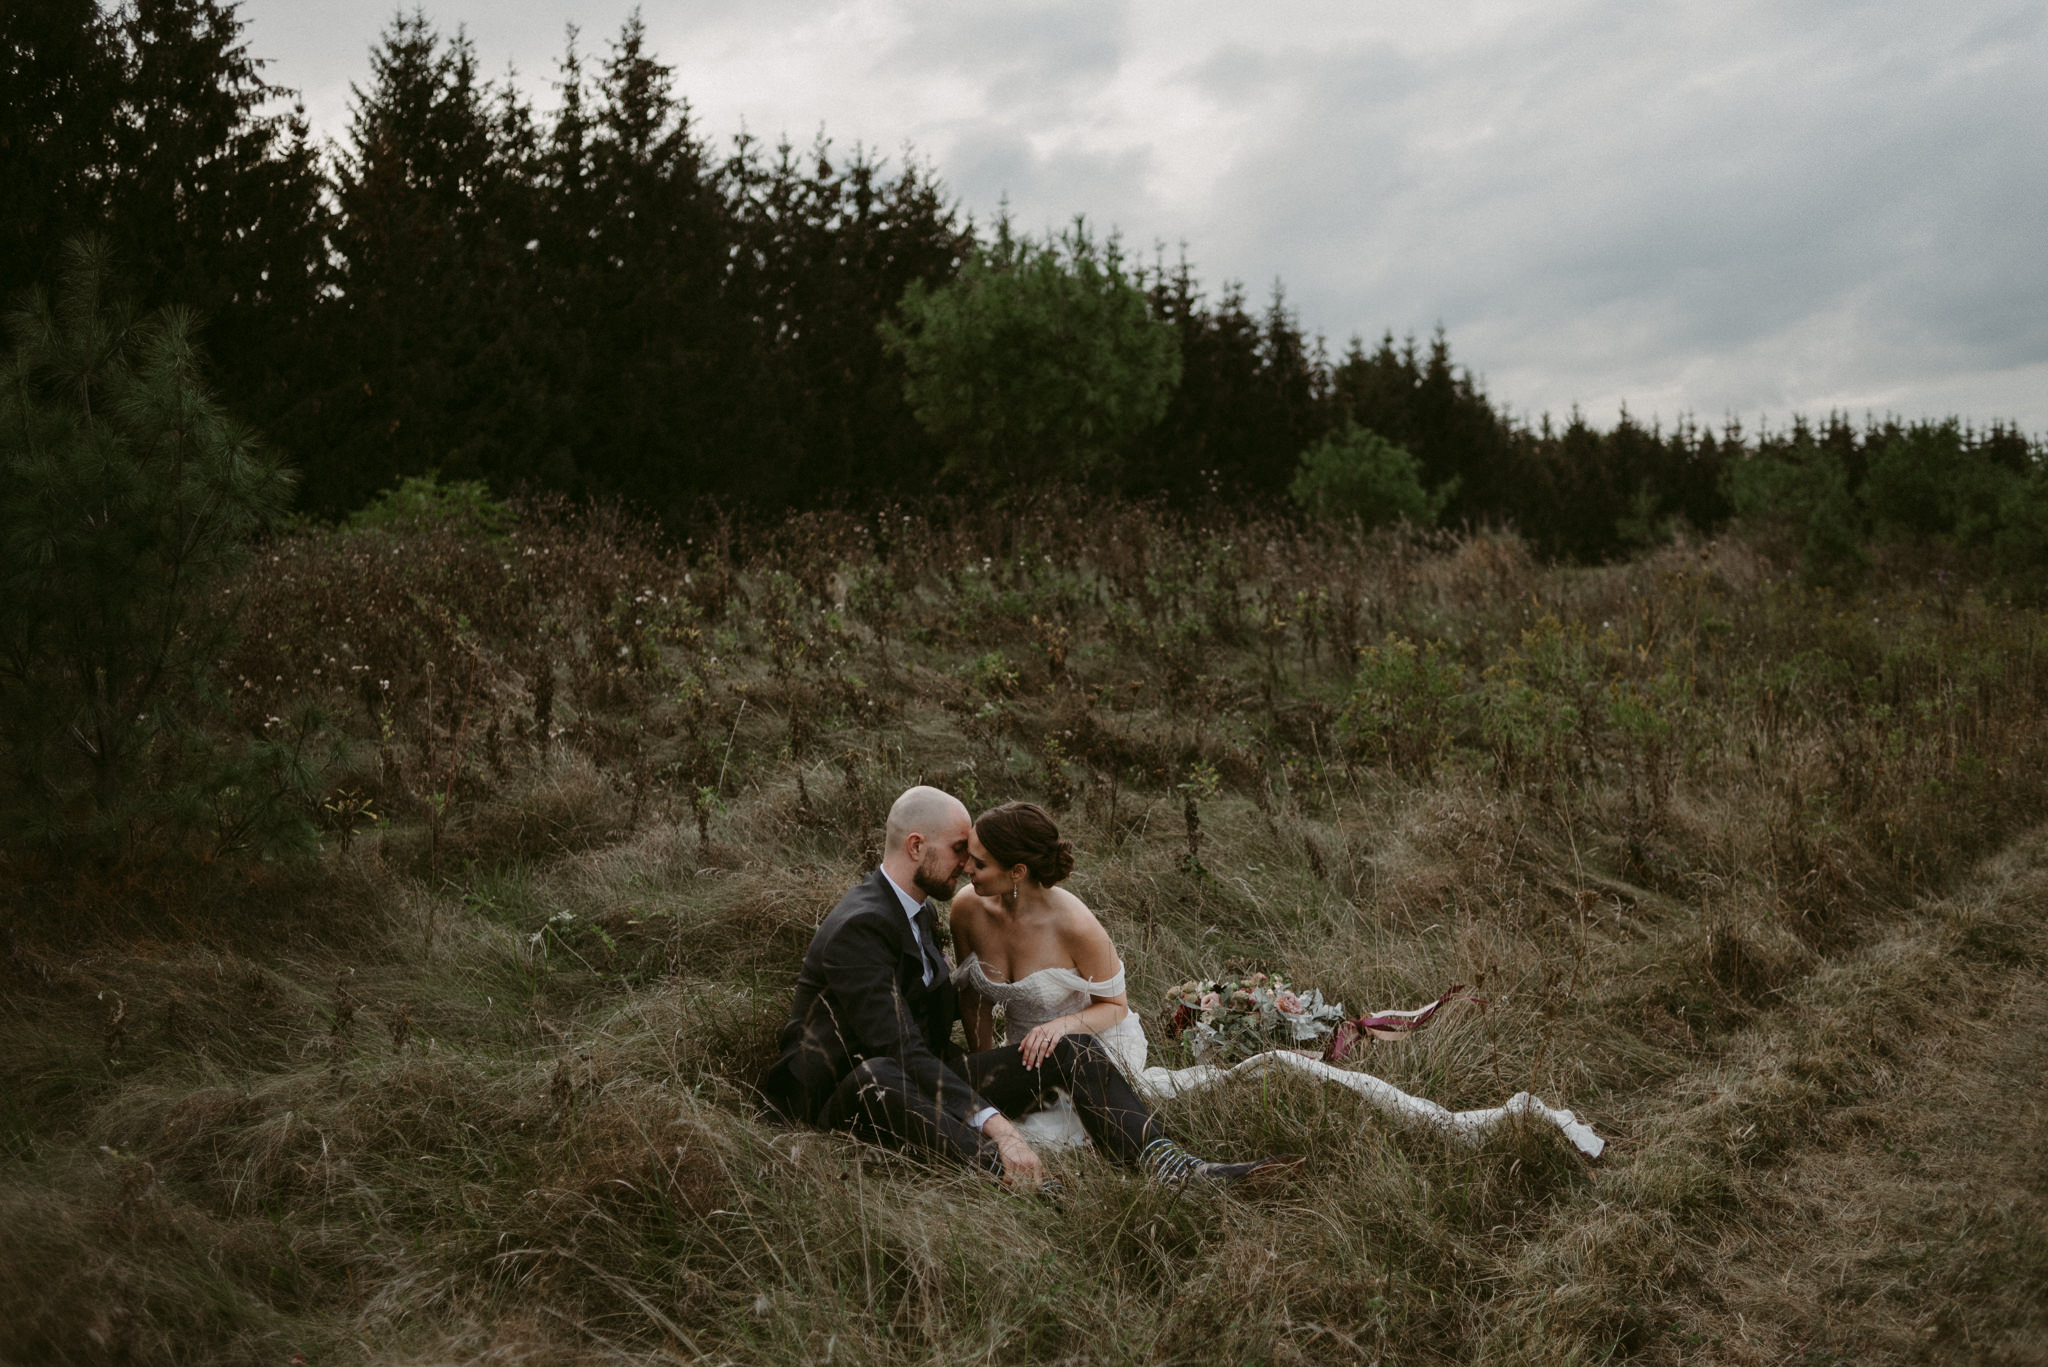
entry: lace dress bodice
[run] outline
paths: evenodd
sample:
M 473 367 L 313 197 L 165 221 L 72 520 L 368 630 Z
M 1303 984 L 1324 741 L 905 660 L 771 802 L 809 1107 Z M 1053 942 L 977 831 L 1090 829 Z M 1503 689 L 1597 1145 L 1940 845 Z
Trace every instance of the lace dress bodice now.
M 1049 966 L 1010 983 L 993 979 L 976 954 L 971 953 L 953 972 L 955 984 L 970 988 L 1004 1010 L 1004 1045 L 1018 1043 L 1035 1026 L 1086 1008 L 1093 997 L 1113 997 L 1125 992 L 1125 975 L 1122 966 L 1107 980 L 1093 981 L 1070 969 Z M 1146 1063 L 1146 1040 L 1136 1013 L 1128 1012 L 1098 1037 L 1128 1073 L 1141 1073 Z

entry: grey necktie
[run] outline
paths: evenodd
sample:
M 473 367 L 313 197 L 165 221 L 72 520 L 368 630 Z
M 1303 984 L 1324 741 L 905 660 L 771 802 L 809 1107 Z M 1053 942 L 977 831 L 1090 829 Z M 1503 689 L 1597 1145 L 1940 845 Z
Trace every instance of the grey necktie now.
M 927 986 L 948 975 L 949 970 L 946 958 L 936 939 L 936 913 L 931 903 L 927 900 L 921 906 L 915 918 L 921 952 L 925 961 Z

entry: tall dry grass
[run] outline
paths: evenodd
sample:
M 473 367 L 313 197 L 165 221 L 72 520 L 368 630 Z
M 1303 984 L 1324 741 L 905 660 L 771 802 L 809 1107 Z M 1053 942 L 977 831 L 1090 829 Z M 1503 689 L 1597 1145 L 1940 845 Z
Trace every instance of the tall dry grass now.
M 662 547 L 614 523 L 530 519 L 504 544 L 433 530 L 294 538 L 259 566 L 235 677 L 252 718 L 312 696 L 333 715 L 327 851 L 316 869 L 181 872 L 176 881 L 14 869 L 0 1039 L 1 1356 L 20 1361 L 1174 1361 L 2038 1361 L 2048 1283 L 2039 1129 L 2047 875 L 2039 616 L 1950 586 L 1893 582 L 1852 601 L 1810 589 L 1743 541 L 1682 545 L 1603 570 L 1544 569 L 1509 538 L 1356 538 L 1255 522 L 1191 529 L 1140 508 L 1073 515 L 801 520 L 756 548 Z M 1283 1149 L 1310 1155 L 1301 1185 L 1267 1198 L 1157 1190 L 1084 1154 L 1060 1159 L 1067 1194 L 1048 1204 L 852 1142 L 760 1120 L 754 1098 L 810 927 L 874 858 L 887 801 L 911 781 L 941 782 L 976 806 L 1023 795 L 1056 804 L 1082 855 L 1074 883 L 1119 941 L 1143 1012 L 1175 981 L 1235 965 L 1272 967 L 1355 1008 L 1413 1005 L 1460 981 L 1481 999 L 1359 1065 L 1456 1109 L 1528 1090 L 1577 1109 L 1614 1143 L 1589 1165 L 1546 1129 L 1508 1129 L 1474 1149 L 1389 1121 L 1346 1092 L 1282 1077 L 1172 1102 L 1166 1120 L 1194 1147 L 1224 1158 Z

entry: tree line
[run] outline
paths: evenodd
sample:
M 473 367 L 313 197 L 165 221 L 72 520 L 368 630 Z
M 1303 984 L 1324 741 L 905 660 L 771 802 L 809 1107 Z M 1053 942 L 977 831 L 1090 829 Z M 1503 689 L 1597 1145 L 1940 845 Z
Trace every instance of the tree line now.
M 1235 284 L 1209 293 L 1186 260 L 1141 262 L 1088 238 L 1019 245 L 1006 222 L 976 224 L 916 158 L 706 135 L 635 15 L 596 53 L 570 34 L 545 112 L 509 84 L 483 79 L 474 47 L 416 12 L 395 17 L 372 50 L 342 138 L 322 149 L 288 92 L 267 83 L 229 0 L 50 0 L 1 10 L 0 299 L 52 284 L 67 239 L 97 237 L 138 307 L 184 305 L 200 316 L 213 382 L 228 404 L 292 458 L 301 511 L 334 518 L 413 475 L 624 500 L 675 527 L 723 510 L 876 503 L 992 483 L 1062 479 L 1183 504 L 1302 497 L 1305 452 L 1322 461 L 1309 504 L 1515 526 L 1544 554 L 1594 560 L 1658 540 L 1680 523 L 1711 529 L 1731 514 L 1729 467 L 1769 446 L 1732 428 L 1512 420 L 1452 358 L 1448 339 L 1353 341 L 1339 354 L 1308 333 L 1278 287 L 1262 307 Z M 1162 356 L 1137 403 L 1099 394 L 1066 424 L 1033 422 L 1030 458 L 973 403 L 949 413 L 920 368 L 918 338 L 946 334 L 1036 414 L 1050 410 L 1034 364 L 1088 380 L 1078 358 L 1107 354 L 1084 326 L 1133 328 L 1130 308 L 1086 306 L 1096 287 L 1139 295 L 1152 335 L 1131 334 L 1134 357 Z M 1001 278 L 1048 271 L 1085 287 L 1046 286 L 1036 298 L 1065 359 L 1038 359 L 994 313 L 947 332 L 930 301 Z M 2012 433 L 1957 431 L 1968 449 L 2035 449 Z M 1373 494 L 1330 502 L 1363 478 Z
M 479 514 L 462 554 L 497 564 L 503 496 L 519 490 L 637 508 L 676 534 L 702 522 L 836 505 L 944 514 L 945 498 L 1057 487 L 1068 509 L 1099 493 L 1216 512 L 1203 526 L 1246 526 L 1289 505 L 1310 518 L 1514 525 L 1545 556 L 1598 560 L 1737 516 L 1782 526 L 1812 578 L 1847 585 L 1896 546 L 1937 566 L 1989 561 L 2015 591 L 2048 596 L 2048 468 L 2038 444 L 2007 428 L 1830 419 L 1751 436 L 1735 426 L 1513 422 L 1453 360 L 1446 337 L 1328 349 L 1276 293 L 1260 308 L 1236 285 L 1208 295 L 1185 260 L 1144 262 L 1081 223 L 1039 239 L 965 218 L 926 165 L 739 138 L 715 153 L 634 18 L 592 59 L 571 38 L 545 118 L 508 86 L 479 79 L 475 52 L 416 13 L 395 18 L 375 48 L 344 140 L 322 150 L 241 41 L 241 21 L 223 0 L 52 0 L 0 10 L 0 291 L 10 303 L 0 361 L 0 848 L 103 856 L 153 849 L 280 850 L 309 841 L 331 729 L 315 702 L 237 718 L 222 661 L 235 637 L 237 567 L 290 510 L 362 529 L 456 508 Z

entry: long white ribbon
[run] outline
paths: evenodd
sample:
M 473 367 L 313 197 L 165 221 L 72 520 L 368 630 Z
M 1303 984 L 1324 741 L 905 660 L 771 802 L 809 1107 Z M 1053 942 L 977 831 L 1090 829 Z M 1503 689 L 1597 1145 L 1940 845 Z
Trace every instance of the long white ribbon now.
M 1133 1080 L 1141 1091 L 1157 1101 L 1213 1086 L 1227 1078 L 1249 1078 L 1274 1069 L 1293 1069 L 1349 1088 L 1386 1112 L 1436 1126 L 1466 1142 L 1477 1142 L 1484 1133 L 1512 1116 L 1535 1116 L 1558 1126 L 1568 1140 L 1589 1157 L 1598 1158 L 1606 1143 L 1570 1110 L 1550 1107 L 1529 1092 L 1519 1092 L 1500 1107 L 1453 1112 L 1436 1103 L 1407 1093 L 1374 1075 L 1340 1068 L 1292 1051 L 1271 1051 L 1254 1056 L 1228 1069 L 1203 1064 L 1178 1070 L 1150 1066 Z
M 1152 1101 L 1165 1100 L 1217 1085 L 1226 1079 L 1255 1077 L 1275 1069 L 1299 1071 L 1350 1089 L 1386 1113 L 1435 1127 L 1461 1141 L 1475 1144 L 1490 1130 L 1513 1117 L 1534 1117 L 1556 1125 L 1568 1141 L 1589 1158 L 1599 1158 L 1607 1143 L 1569 1110 L 1551 1107 L 1529 1092 L 1519 1092 L 1499 1107 L 1453 1112 L 1440 1105 L 1408 1093 L 1373 1075 L 1340 1068 L 1306 1055 L 1285 1050 L 1261 1053 L 1227 1069 L 1205 1064 L 1176 1070 L 1153 1066 L 1133 1075 L 1134 1085 Z M 1033 1147 L 1086 1147 L 1090 1143 L 1069 1098 L 1062 1094 L 1057 1104 L 1025 1116 L 1018 1127 Z

